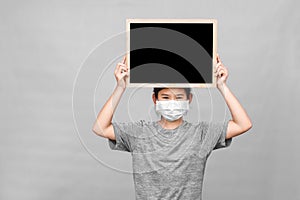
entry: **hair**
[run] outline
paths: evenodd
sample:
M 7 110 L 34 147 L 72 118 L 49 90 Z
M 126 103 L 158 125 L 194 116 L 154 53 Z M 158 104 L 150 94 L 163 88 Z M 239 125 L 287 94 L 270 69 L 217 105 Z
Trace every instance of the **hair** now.
M 160 90 L 165 89 L 167 89 L 163 87 L 159 87 L 157 88 L 153 88 L 153 91 L 155 95 L 156 100 L 158 98 L 158 94 Z M 189 96 L 191 92 L 191 88 L 181 88 L 185 90 L 187 98 L 189 98 Z

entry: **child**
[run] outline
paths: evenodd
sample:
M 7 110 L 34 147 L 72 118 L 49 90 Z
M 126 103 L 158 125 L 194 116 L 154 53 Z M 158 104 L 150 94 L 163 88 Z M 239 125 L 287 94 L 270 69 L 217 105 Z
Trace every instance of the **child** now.
M 116 88 L 99 113 L 93 127 L 93 132 L 100 136 L 107 138 L 111 149 L 131 152 L 132 156 L 133 172 L 136 199 L 185 199 L 183 200 L 201 199 L 202 193 L 202 187 L 206 161 L 212 150 L 229 146 L 233 138 L 247 131 L 252 127 L 252 123 L 246 112 L 226 84 L 228 72 L 217 55 L 217 64 L 215 74 L 217 81 L 217 87 L 224 98 L 233 118 L 224 123 L 208 122 L 203 121 L 193 124 L 188 122 L 183 119 L 183 115 L 187 113 L 189 108 L 189 104 L 192 100 L 192 95 L 189 88 L 154 88 L 152 97 L 156 110 L 161 116 L 160 121 L 148 122 L 142 120 L 135 122 L 120 123 L 112 122 L 113 114 L 126 87 L 126 79 L 128 76 L 128 69 L 125 56 L 122 63 L 118 63 L 114 73 L 117 83 Z

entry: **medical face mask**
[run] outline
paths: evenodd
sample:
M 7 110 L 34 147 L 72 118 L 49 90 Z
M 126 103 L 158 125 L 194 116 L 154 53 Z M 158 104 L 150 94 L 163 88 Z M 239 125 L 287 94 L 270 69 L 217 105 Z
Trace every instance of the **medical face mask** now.
M 166 101 L 156 101 L 156 112 L 162 115 L 166 120 L 170 121 L 174 121 L 186 114 L 189 109 L 189 102 L 188 100 L 184 101 L 178 100 L 180 101 L 172 100 L 168 100 Z

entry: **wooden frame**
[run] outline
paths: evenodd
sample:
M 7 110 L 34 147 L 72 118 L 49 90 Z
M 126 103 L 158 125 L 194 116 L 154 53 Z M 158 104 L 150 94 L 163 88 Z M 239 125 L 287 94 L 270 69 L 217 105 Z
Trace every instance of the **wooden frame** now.
M 169 88 L 173 87 L 177 87 L 184 88 L 189 87 L 193 88 L 198 87 L 202 88 L 209 87 L 216 87 L 216 77 L 214 76 L 214 72 L 217 62 L 216 63 L 217 47 L 217 20 L 215 19 L 126 19 L 126 45 L 127 59 L 127 63 L 129 67 L 129 76 L 126 83 L 127 87 L 169 87 Z M 130 24 L 133 23 L 209 23 L 213 25 L 213 36 L 212 61 L 212 83 L 131 83 L 130 80 Z

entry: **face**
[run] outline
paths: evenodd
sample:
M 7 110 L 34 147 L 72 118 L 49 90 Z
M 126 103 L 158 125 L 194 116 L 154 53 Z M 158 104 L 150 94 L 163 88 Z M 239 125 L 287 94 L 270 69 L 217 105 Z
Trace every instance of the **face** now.
M 182 88 L 167 88 L 160 90 L 158 93 L 158 98 L 156 99 L 154 93 L 153 96 L 153 100 L 155 104 L 156 102 L 156 100 L 163 101 L 170 100 L 179 100 L 177 101 L 184 100 L 189 100 L 191 103 L 192 98 L 192 94 L 188 95 L 190 96 L 188 98 L 187 95 L 184 89 Z

